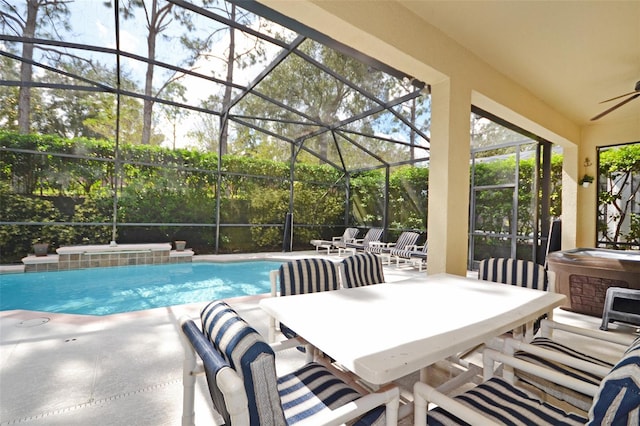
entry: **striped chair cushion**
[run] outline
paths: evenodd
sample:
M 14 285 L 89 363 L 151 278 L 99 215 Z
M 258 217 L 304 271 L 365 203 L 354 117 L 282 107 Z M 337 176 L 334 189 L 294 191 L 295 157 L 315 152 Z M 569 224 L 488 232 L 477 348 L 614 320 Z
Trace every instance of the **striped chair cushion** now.
M 399 257 L 405 259 L 410 259 L 411 257 L 420 258 L 426 259 L 427 255 L 427 245 L 426 243 L 417 250 L 413 249 L 402 249 L 392 248 L 389 253 L 393 256 Z
M 286 295 L 303 294 L 308 293 L 332 290 L 337 290 L 339 287 L 339 277 L 338 266 L 330 260 L 320 259 L 301 259 L 288 262 L 280 266 L 279 270 L 280 278 L 280 295 Z
M 336 290 L 340 288 L 339 275 L 339 268 L 334 262 L 324 259 L 317 259 L 303 259 L 291 261 L 281 265 L 279 269 L 280 294 L 283 296 L 310 293 L 324 291 Z M 298 335 L 288 327 L 281 322 L 280 327 L 281 332 L 288 338 L 292 338 Z
M 336 240 L 332 241 L 332 244 L 336 247 L 340 247 L 345 248 L 347 243 L 355 239 L 359 231 L 357 228 L 346 228 L 340 240 Z
M 404 231 L 399 237 L 395 244 L 391 247 L 383 245 L 379 246 L 375 245 L 369 245 L 365 250 L 369 252 L 376 253 L 389 253 L 393 254 L 392 250 L 405 250 L 409 246 L 415 245 L 416 242 L 419 237 L 419 233 Z
M 537 399 L 534 395 L 521 389 L 514 387 L 499 377 L 495 377 L 454 398 L 468 407 L 477 411 L 501 424 L 518 425 L 539 425 L 543 424 L 554 425 L 584 425 L 587 419 L 571 413 L 567 413 L 560 409 Z M 467 423 L 440 408 L 436 408 L 428 412 L 427 425 L 466 425 Z
M 357 391 L 347 385 L 330 372 L 325 366 L 317 363 L 310 363 L 296 371 L 278 379 L 278 389 L 287 424 L 293 425 L 309 418 L 337 408 L 357 399 L 361 396 Z M 385 408 L 381 406 L 371 411 L 360 418 L 354 425 L 385 425 Z
M 201 311 L 201 319 L 203 332 L 243 381 L 248 401 L 250 424 L 256 426 L 268 424 L 285 425 L 284 414 L 278 396 L 278 390 L 274 352 L 255 329 L 250 326 L 226 303 L 222 301 L 212 301 Z
M 589 413 L 589 425 L 640 425 L 640 336 L 630 346 L 622 357 L 607 376 L 602 380 Z
M 530 261 L 507 258 L 491 258 L 482 260 L 479 267 L 479 279 L 502 283 L 546 291 L 548 286 L 547 275 L 546 271 L 543 266 Z
M 345 245 L 350 248 L 363 249 L 369 246 L 370 242 L 376 241 L 380 241 L 381 237 L 382 237 L 383 229 L 379 228 L 370 228 L 366 234 L 361 243 L 351 242 Z
M 517 370 L 517 374 L 520 379 L 540 389 L 546 393 L 560 400 L 566 401 L 570 404 L 588 413 L 593 401 L 592 397 L 551 382 L 536 376 L 525 373 Z M 602 378 L 588 371 L 584 371 L 522 351 L 515 352 L 515 357 L 549 368 L 561 373 L 581 380 L 598 386 Z M 577 359 L 580 359 L 595 364 L 607 367 L 612 368 L 613 364 L 607 362 L 572 349 L 562 344 L 547 338 L 541 337 L 537 337 L 529 343 L 549 350 L 565 354 Z
M 343 260 L 344 270 L 344 286 L 348 288 L 358 287 L 368 285 L 381 283 L 385 282 L 382 261 L 379 257 L 372 253 L 360 253 L 348 257 Z

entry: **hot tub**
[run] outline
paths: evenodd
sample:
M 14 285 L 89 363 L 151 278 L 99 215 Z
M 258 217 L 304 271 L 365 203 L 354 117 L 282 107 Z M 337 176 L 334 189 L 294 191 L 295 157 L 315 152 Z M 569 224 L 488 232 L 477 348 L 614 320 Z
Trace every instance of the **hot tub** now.
M 578 248 L 570 250 L 554 252 L 548 255 L 548 269 L 556 273 L 555 292 L 567 295 L 567 301 L 561 308 L 584 314 L 602 317 L 607 288 L 612 287 L 618 287 L 640 289 L 640 251 L 623 251 L 587 248 Z

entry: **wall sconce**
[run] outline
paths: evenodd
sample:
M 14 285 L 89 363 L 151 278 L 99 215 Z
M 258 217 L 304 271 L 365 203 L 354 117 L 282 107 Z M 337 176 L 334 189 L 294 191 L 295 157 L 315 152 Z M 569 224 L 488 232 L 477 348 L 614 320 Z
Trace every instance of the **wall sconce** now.
M 584 176 L 581 178 L 580 183 L 583 187 L 587 187 L 594 181 L 594 177 L 590 175 L 586 171 L 588 167 L 592 165 L 592 163 L 587 157 L 584 162 L 585 172 Z

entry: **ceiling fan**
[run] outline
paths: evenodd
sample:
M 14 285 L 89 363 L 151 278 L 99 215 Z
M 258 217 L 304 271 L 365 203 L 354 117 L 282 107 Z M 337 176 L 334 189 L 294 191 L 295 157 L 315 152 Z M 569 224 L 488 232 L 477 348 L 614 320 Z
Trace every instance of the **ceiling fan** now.
M 635 86 L 635 90 L 631 92 L 618 96 L 606 100 L 599 103 L 604 103 L 626 97 L 627 98 L 618 103 L 610 108 L 599 114 L 589 120 L 594 121 L 604 116 L 620 107 L 625 104 L 636 98 L 640 97 L 640 81 L 638 81 Z

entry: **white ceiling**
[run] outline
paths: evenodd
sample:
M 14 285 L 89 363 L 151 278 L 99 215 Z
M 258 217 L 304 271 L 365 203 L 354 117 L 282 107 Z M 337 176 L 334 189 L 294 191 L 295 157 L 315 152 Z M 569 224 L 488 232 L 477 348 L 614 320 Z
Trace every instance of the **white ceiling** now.
M 619 1 L 458 1 L 396 0 L 405 7 L 446 34 L 497 70 L 519 83 L 557 111 L 581 125 L 589 123 L 589 119 L 613 105 L 615 101 L 603 104 L 599 102 L 634 90 L 635 83 L 640 79 L 640 0 Z M 640 116 L 640 97 L 595 122 L 604 123 Z

